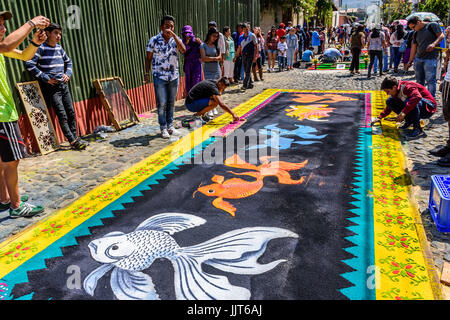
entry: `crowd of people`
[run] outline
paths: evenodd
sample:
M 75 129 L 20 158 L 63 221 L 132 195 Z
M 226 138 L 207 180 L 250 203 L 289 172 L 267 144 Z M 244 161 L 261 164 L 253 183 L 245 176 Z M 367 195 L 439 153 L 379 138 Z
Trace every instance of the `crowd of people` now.
M 299 25 L 293 26 L 292 22 L 272 27 L 266 34 L 257 26 L 253 27 L 248 23 L 239 23 L 233 31 L 228 25 L 219 30 L 216 22 L 210 21 L 204 41 L 196 36 L 192 26 L 184 26 L 179 37 L 175 32 L 175 19 L 171 16 L 164 16 L 161 20 L 159 33 L 151 38 L 147 44 L 144 82 L 149 84 L 152 74 L 161 136 L 166 139 L 180 135 L 174 125 L 174 106 L 180 82 L 179 54 L 184 56 L 186 108 L 202 123 L 206 123 L 219 113 L 218 107 L 230 114 L 235 122 L 241 120 L 220 97 L 229 86 L 242 84 L 241 91 L 253 88 L 255 81 L 264 81 L 263 69 L 267 63 L 267 73 L 290 71 L 302 64 L 311 64 L 314 58 L 324 62 L 350 62 L 350 75 L 359 74 L 360 55 L 366 48 L 370 59 L 367 77 L 378 71 L 381 76 L 392 70 L 394 75 L 399 72 L 401 62 L 406 72 L 413 64 L 417 82 L 399 80 L 391 75 L 385 78 L 381 87 L 389 96 L 386 110 L 374 121 L 373 126 L 394 111 L 397 115 L 397 122 L 403 123 L 402 130 L 409 130 L 405 136 L 409 139 L 417 139 L 425 135 L 420 120 L 430 118 L 438 108 L 436 100 L 437 82 L 443 74 L 441 88 L 445 121 L 450 122 L 450 53 L 446 50 L 446 59 L 441 68 L 443 47 L 449 47 L 450 27 L 444 32 L 437 23 L 423 21 L 415 16 L 408 20 L 406 27 L 400 23 L 367 27 L 363 25 L 344 26 L 336 28 L 305 28 Z M 9 210 L 10 218 L 31 217 L 42 212 L 45 208 L 28 203 L 28 196 L 20 197 L 18 183 L 18 164 L 27 154 L 18 124 L 18 114 L 7 78 L 4 56 L 25 61 L 27 70 L 39 81 L 48 106 L 53 108 L 66 138 L 74 150 L 84 150 L 89 145 L 77 136 L 77 122 L 68 84 L 72 76 L 72 62 L 59 43 L 61 39 L 62 27 L 41 16 L 32 19 L 6 37 L 5 22 L 12 18 L 10 11 L 2 11 L 0 18 L 0 211 Z M 450 136 L 447 146 L 430 152 L 440 158 L 439 165 L 450 167 Z M 17 47 L 37 28 L 29 47 L 20 52 Z

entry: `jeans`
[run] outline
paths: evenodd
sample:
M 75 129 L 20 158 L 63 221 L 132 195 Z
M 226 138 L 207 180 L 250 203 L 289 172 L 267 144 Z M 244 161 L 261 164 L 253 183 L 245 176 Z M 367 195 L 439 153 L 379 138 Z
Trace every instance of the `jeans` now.
M 371 50 L 369 51 L 370 59 L 370 63 L 368 69 L 368 74 L 370 77 L 372 68 L 375 62 L 375 59 L 379 59 L 381 63 L 380 64 L 380 74 L 382 73 L 383 65 L 383 61 L 382 55 L 383 57 L 383 51 L 381 50 Z M 375 72 L 376 74 L 376 71 Z
M 292 65 L 293 67 L 295 57 L 295 53 L 296 49 L 294 48 L 288 48 L 287 53 L 287 66 L 291 67 Z
M 389 48 L 389 68 L 391 68 L 392 69 L 394 61 L 394 54 L 392 44 Z
M 47 102 L 53 109 L 58 118 L 58 120 L 64 135 L 69 142 L 72 143 L 78 139 L 76 117 L 75 111 L 73 105 L 71 94 L 68 85 L 64 83 L 61 83 L 54 86 L 41 82 L 41 87 L 45 98 Z
M 168 129 L 173 128 L 174 107 L 178 89 L 179 79 L 176 79 L 172 81 L 167 81 L 154 77 L 154 86 L 156 98 L 158 114 L 158 119 L 161 130 Z
M 425 82 L 427 82 L 427 87 L 430 93 L 436 98 L 436 93 L 437 59 L 425 59 L 415 58 L 414 62 L 414 66 L 416 78 L 417 82 L 425 87 Z
M 241 78 L 242 60 L 242 56 L 238 56 L 236 59 L 235 65 L 234 68 L 234 77 L 235 83 L 244 78 Z
M 243 63 L 245 75 L 245 80 L 244 78 L 243 86 L 244 88 L 248 88 L 252 86 L 253 84 L 252 75 L 253 58 L 254 58 L 253 54 L 251 55 L 243 55 L 242 61 Z
M 407 124 L 413 125 L 414 129 L 421 129 L 420 119 L 427 119 L 431 117 L 433 113 L 428 112 L 427 108 L 432 109 L 436 107 L 432 102 L 426 99 L 422 99 L 416 107 L 406 115 L 405 120 Z M 402 100 L 390 97 L 386 102 L 387 106 L 393 111 L 397 114 L 400 114 L 407 104 L 409 99 L 404 102 Z
M 383 72 L 387 72 L 389 67 L 389 55 L 383 51 Z M 378 67 L 378 59 L 379 58 L 375 57 L 374 69 L 374 73 L 377 73 Z
M 398 69 L 398 67 L 401 61 L 402 55 L 402 53 L 400 51 L 400 47 L 393 47 L 393 53 L 394 69 Z
M 266 61 L 266 54 L 264 49 L 260 51 L 261 62 L 262 66 L 264 66 Z
M 286 68 L 287 62 L 287 57 L 279 56 L 278 57 L 278 62 L 279 70 L 282 71 Z

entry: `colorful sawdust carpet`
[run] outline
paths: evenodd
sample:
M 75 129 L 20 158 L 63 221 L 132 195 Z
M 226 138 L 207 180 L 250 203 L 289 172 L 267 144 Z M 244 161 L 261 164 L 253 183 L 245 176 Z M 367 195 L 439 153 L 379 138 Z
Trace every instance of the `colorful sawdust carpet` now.
M 0 244 L 0 299 L 137 299 L 191 300 L 229 299 L 429 299 L 440 298 L 436 276 L 430 264 L 417 211 L 410 199 L 399 139 L 395 126 L 386 121 L 382 135 L 373 135 L 369 123 L 384 107 L 382 92 L 306 92 L 291 90 L 268 90 L 234 109 L 236 113 L 248 121 L 229 136 L 235 125 L 229 125 L 230 116 L 224 115 L 131 168 L 64 209 L 5 243 Z

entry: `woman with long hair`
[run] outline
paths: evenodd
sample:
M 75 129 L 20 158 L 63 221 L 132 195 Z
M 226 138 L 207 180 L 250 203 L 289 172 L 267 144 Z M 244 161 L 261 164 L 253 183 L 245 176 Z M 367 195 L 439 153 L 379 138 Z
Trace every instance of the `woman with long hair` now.
M 365 46 L 365 36 L 363 32 L 365 28 L 361 25 L 359 25 L 353 33 L 351 37 L 351 43 L 352 61 L 350 67 L 350 72 L 352 75 L 355 73 L 359 74 L 360 55 L 363 47 Z
M 261 34 L 261 28 L 259 27 L 255 27 L 254 29 L 254 33 L 257 39 L 258 43 L 258 47 L 257 60 L 252 66 L 252 71 L 255 81 L 259 81 L 259 80 L 264 81 L 263 76 L 261 52 L 263 50 L 265 43 L 265 41 Z M 257 70 L 258 71 L 260 79 L 258 80 L 257 74 Z
M 222 76 L 220 63 L 222 60 L 222 55 L 218 45 L 219 39 L 219 31 L 215 28 L 209 28 L 205 41 L 200 47 L 201 59 L 204 65 L 204 79 L 218 81 Z M 208 117 L 212 117 L 216 114 L 218 114 L 217 110 L 208 112 Z
M 195 37 L 192 27 L 187 25 L 182 28 L 182 41 L 186 48 L 186 52 L 184 53 L 185 59 L 184 65 L 185 77 L 185 83 L 186 93 L 187 95 L 193 86 L 202 81 L 202 64 L 201 60 L 200 47 L 202 43 L 200 39 Z
M 275 71 L 275 61 L 277 60 L 278 52 L 278 47 L 279 39 L 277 34 L 277 30 L 274 25 L 271 30 L 268 34 L 266 42 L 268 55 L 268 72 L 272 72 Z
M 400 48 L 405 40 L 405 38 L 407 34 L 404 30 L 403 24 L 399 24 L 397 27 L 395 32 L 391 35 L 390 42 L 392 46 L 393 54 L 394 72 L 397 73 L 398 71 L 398 67 L 401 61 L 402 55 L 401 51 L 400 53 Z
M 385 34 L 378 29 L 379 28 L 374 28 L 368 37 L 368 41 L 367 45 L 370 57 L 370 63 L 368 69 L 368 79 L 371 75 L 372 68 L 375 62 L 375 57 L 378 59 L 379 63 L 380 76 L 384 75 L 383 74 L 383 51 L 386 47 L 385 40 Z

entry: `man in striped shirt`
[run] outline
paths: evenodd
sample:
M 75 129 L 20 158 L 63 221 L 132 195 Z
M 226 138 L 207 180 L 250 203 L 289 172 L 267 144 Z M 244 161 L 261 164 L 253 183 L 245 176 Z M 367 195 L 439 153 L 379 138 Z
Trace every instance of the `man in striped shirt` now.
M 42 91 L 49 106 L 53 107 L 58 119 L 64 135 L 71 145 L 74 150 L 85 150 L 86 144 L 78 137 L 77 130 L 76 116 L 69 88 L 67 84 L 72 76 L 72 62 L 63 49 L 59 44 L 62 36 L 62 28 L 57 24 L 53 23 L 45 29 L 48 38 L 46 42 L 39 47 L 34 57 L 25 64 L 29 72 L 40 81 Z

